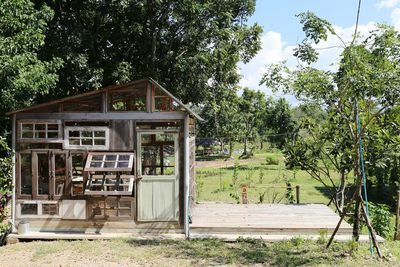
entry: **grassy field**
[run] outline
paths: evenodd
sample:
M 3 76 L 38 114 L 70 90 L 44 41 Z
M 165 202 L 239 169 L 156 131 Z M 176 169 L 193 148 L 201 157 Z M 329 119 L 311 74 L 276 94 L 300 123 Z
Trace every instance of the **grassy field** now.
M 203 161 L 199 163 L 197 168 L 198 202 L 212 201 L 236 203 L 236 200 L 229 195 L 236 192 L 240 193 L 240 185 L 245 184 L 249 186 L 248 196 L 250 203 L 260 203 L 260 200 L 264 203 L 276 203 L 280 199 L 282 204 L 287 202 L 285 196 L 286 188 L 273 188 L 278 186 L 285 187 L 288 180 L 292 186 L 300 185 L 300 203 L 322 203 L 327 204 L 329 201 L 328 193 L 321 183 L 310 177 L 306 171 L 299 170 L 297 171 L 285 170 L 283 155 L 279 152 L 270 153 L 265 152 L 255 154 L 251 159 L 244 159 L 226 160 L 220 159 L 209 161 L 209 164 Z M 238 163 L 238 179 L 237 186 L 232 186 L 234 177 L 234 162 Z M 293 188 L 293 195 L 295 198 L 295 191 Z M 265 199 L 261 199 L 262 194 Z
M 146 240 L 124 239 L 89 241 L 62 241 L 21 243 L 0 247 L 1 266 L 209 266 L 213 265 L 236 266 L 252 266 L 256 265 L 277 266 L 399 266 L 400 248 L 397 243 L 387 242 L 381 247 L 386 258 L 380 259 L 370 256 L 367 244 L 343 243 L 334 243 L 329 249 L 325 249 L 326 241 L 322 236 L 320 241 L 311 241 L 298 238 L 283 242 L 267 243 L 261 240 L 238 240 L 237 242 L 229 243 L 211 239 L 205 240 Z

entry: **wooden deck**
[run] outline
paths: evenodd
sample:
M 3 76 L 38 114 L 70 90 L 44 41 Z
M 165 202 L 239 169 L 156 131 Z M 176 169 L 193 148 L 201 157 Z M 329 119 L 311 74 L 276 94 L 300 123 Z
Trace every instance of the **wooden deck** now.
M 323 230 L 332 233 L 340 218 L 327 206 L 320 204 L 290 205 L 280 204 L 236 204 L 214 203 L 197 204 L 192 210 L 192 216 L 191 233 L 194 234 L 256 234 L 254 235 L 279 234 L 293 235 L 300 234 L 320 234 Z M 338 234 L 352 234 L 352 227 L 346 222 L 342 222 Z

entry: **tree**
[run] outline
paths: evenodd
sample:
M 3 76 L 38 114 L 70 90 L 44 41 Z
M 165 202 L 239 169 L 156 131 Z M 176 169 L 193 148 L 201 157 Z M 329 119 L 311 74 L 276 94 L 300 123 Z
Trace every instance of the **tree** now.
M 58 85 L 62 90 L 54 90 L 45 98 L 56 98 L 67 95 L 71 95 L 113 84 L 150 76 L 163 84 L 175 95 L 185 102 L 204 103 L 212 97 L 212 91 L 223 88 L 234 89 L 240 78 L 236 66 L 239 61 L 248 62 L 260 48 L 261 27 L 256 24 L 250 26 L 246 24 L 248 17 L 255 11 L 255 0 L 244 0 L 224 1 L 210 0 L 204 1 L 174 0 L 80 1 L 79 0 L 65 1 L 42 0 L 55 10 L 55 17 L 47 33 L 46 44 L 41 51 L 42 58 L 60 57 L 66 62 L 59 72 L 60 78 Z
M 243 156 L 248 156 L 248 142 L 256 139 L 260 126 L 262 123 L 262 116 L 265 112 L 266 105 L 265 94 L 260 91 L 255 91 L 248 88 L 244 88 L 243 93 L 240 99 L 239 106 L 239 111 L 243 127 L 242 133 L 243 137 L 244 145 L 244 149 Z
M 228 90 L 219 90 L 218 94 L 214 96 L 212 100 L 208 101 L 202 108 L 200 115 L 205 121 L 199 123 L 199 131 L 198 136 L 203 137 L 207 137 L 218 138 L 222 148 L 227 141 L 229 144 L 229 157 L 233 156 L 232 155 L 234 142 L 240 139 L 242 128 L 242 122 L 239 110 L 239 104 L 240 98 L 234 91 Z
M 334 129 L 338 125 L 346 127 L 346 131 L 336 133 L 342 136 L 341 140 L 347 136 L 349 141 L 346 145 L 337 152 L 344 154 L 348 151 L 352 151 L 351 164 L 355 179 L 355 191 L 352 199 L 356 204 L 354 217 L 353 236 L 358 240 L 361 210 L 364 210 L 362 191 L 363 180 L 361 159 L 362 143 L 371 128 L 382 120 L 388 112 L 399 105 L 400 95 L 399 87 L 400 83 L 400 65 L 398 59 L 400 55 L 400 40 L 399 35 L 392 27 L 380 25 L 364 40 L 358 42 L 356 26 L 354 37 L 350 44 L 345 43 L 335 32 L 331 24 L 308 11 L 299 15 L 306 37 L 296 50 L 295 54 L 306 66 L 301 65 L 294 71 L 283 65 L 273 65 L 263 78 L 262 82 L 275 89 L 282 89 L 286 92 L 292 93 L 301 99 L 326 106 L 331 113 L 332 123 L 329 127 Z M 328 34 L 336 35 L 342 43 L 343 47 L 338 71 L 325 71 L 314 68 L 311 64 L 318 59 L 317 50 L 312 46 L 327 38 Z M 365 217 L 370 230 L 369 218 Z M 398 122 L 394 122 L 398 128 Z
M 61 60 L 53 57 L 46 61 L 40 60 L 37 55 L 38 50 L 43 46 L 45 37 L 44 33 L 48 23 L 54 14 L 48 6 L 43 5 L 36 9 L 33 3 L 28 0 L 5 0 L 0 2 L 0 107 L 0 135 L 5 136 L 9 126 L 9 122 L 6 117 L 5 113 L 12 110 L 28 106 L 35 102 L 39 97 L 49 92 L 49 90 L 55 86 L 58 77 L 55 72 L 61 65 Z
M 268 108 L 265 109 L 265 115 L 259 129 L 260 135 L 264 134 L 268 135 L 268 140 L 282 150 L 287 138 L 289 138 L 294 134 L 295 126 L 294 122 L 292 117 L 291 110 L 289 103 L 283 98 L 279 98 L 278 100 L 274 100 L 270 99 L 267 104 Z

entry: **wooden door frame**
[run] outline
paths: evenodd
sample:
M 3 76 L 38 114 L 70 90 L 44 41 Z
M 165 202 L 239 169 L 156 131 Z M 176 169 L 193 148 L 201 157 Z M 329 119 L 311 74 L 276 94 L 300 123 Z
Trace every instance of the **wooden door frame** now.
M 137 183 L 137 189 L 136 213 L 136 217 L 138 221 L 148 222 L 157 220 L 149 220 L 141 219 L 139 215 L 139 209 L 141 201 L 140 193 L 140 184 L 142 179 L 159 180 L 165 178 L 170 178 L 174 177 L 175 181 L 175 196 L 174 196 L 177 200 L 173 219 L 169 220 L 162 220 L 165 221 L 179 221 L 179 215 L 176 214 L 179 212 L 179 183 L 180 171 L 179 173 L 180 165 L 180 154 L 179 133 L 179 129 L 137 129 L 137 144 L 136 169 L 137 177 L 141 177 Z M 174 134 L 175 163 L 174 168 L 174 175 L 143 175 L 142 171 L 141 152 L 142 154 L 141 138 L 143 134 L 156 134 L 159 133 L 170 133 Z

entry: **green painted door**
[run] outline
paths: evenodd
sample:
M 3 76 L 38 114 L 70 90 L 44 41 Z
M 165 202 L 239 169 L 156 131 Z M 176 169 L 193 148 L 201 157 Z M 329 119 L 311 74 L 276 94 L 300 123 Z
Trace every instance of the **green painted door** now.
M 138 221 L 177 221 L 179 214 L 179 160 L 178 133 L 172 132 L 155 131 L 149 132 L 138 132 L 138 176 L 142 177 L 138 183 Z

